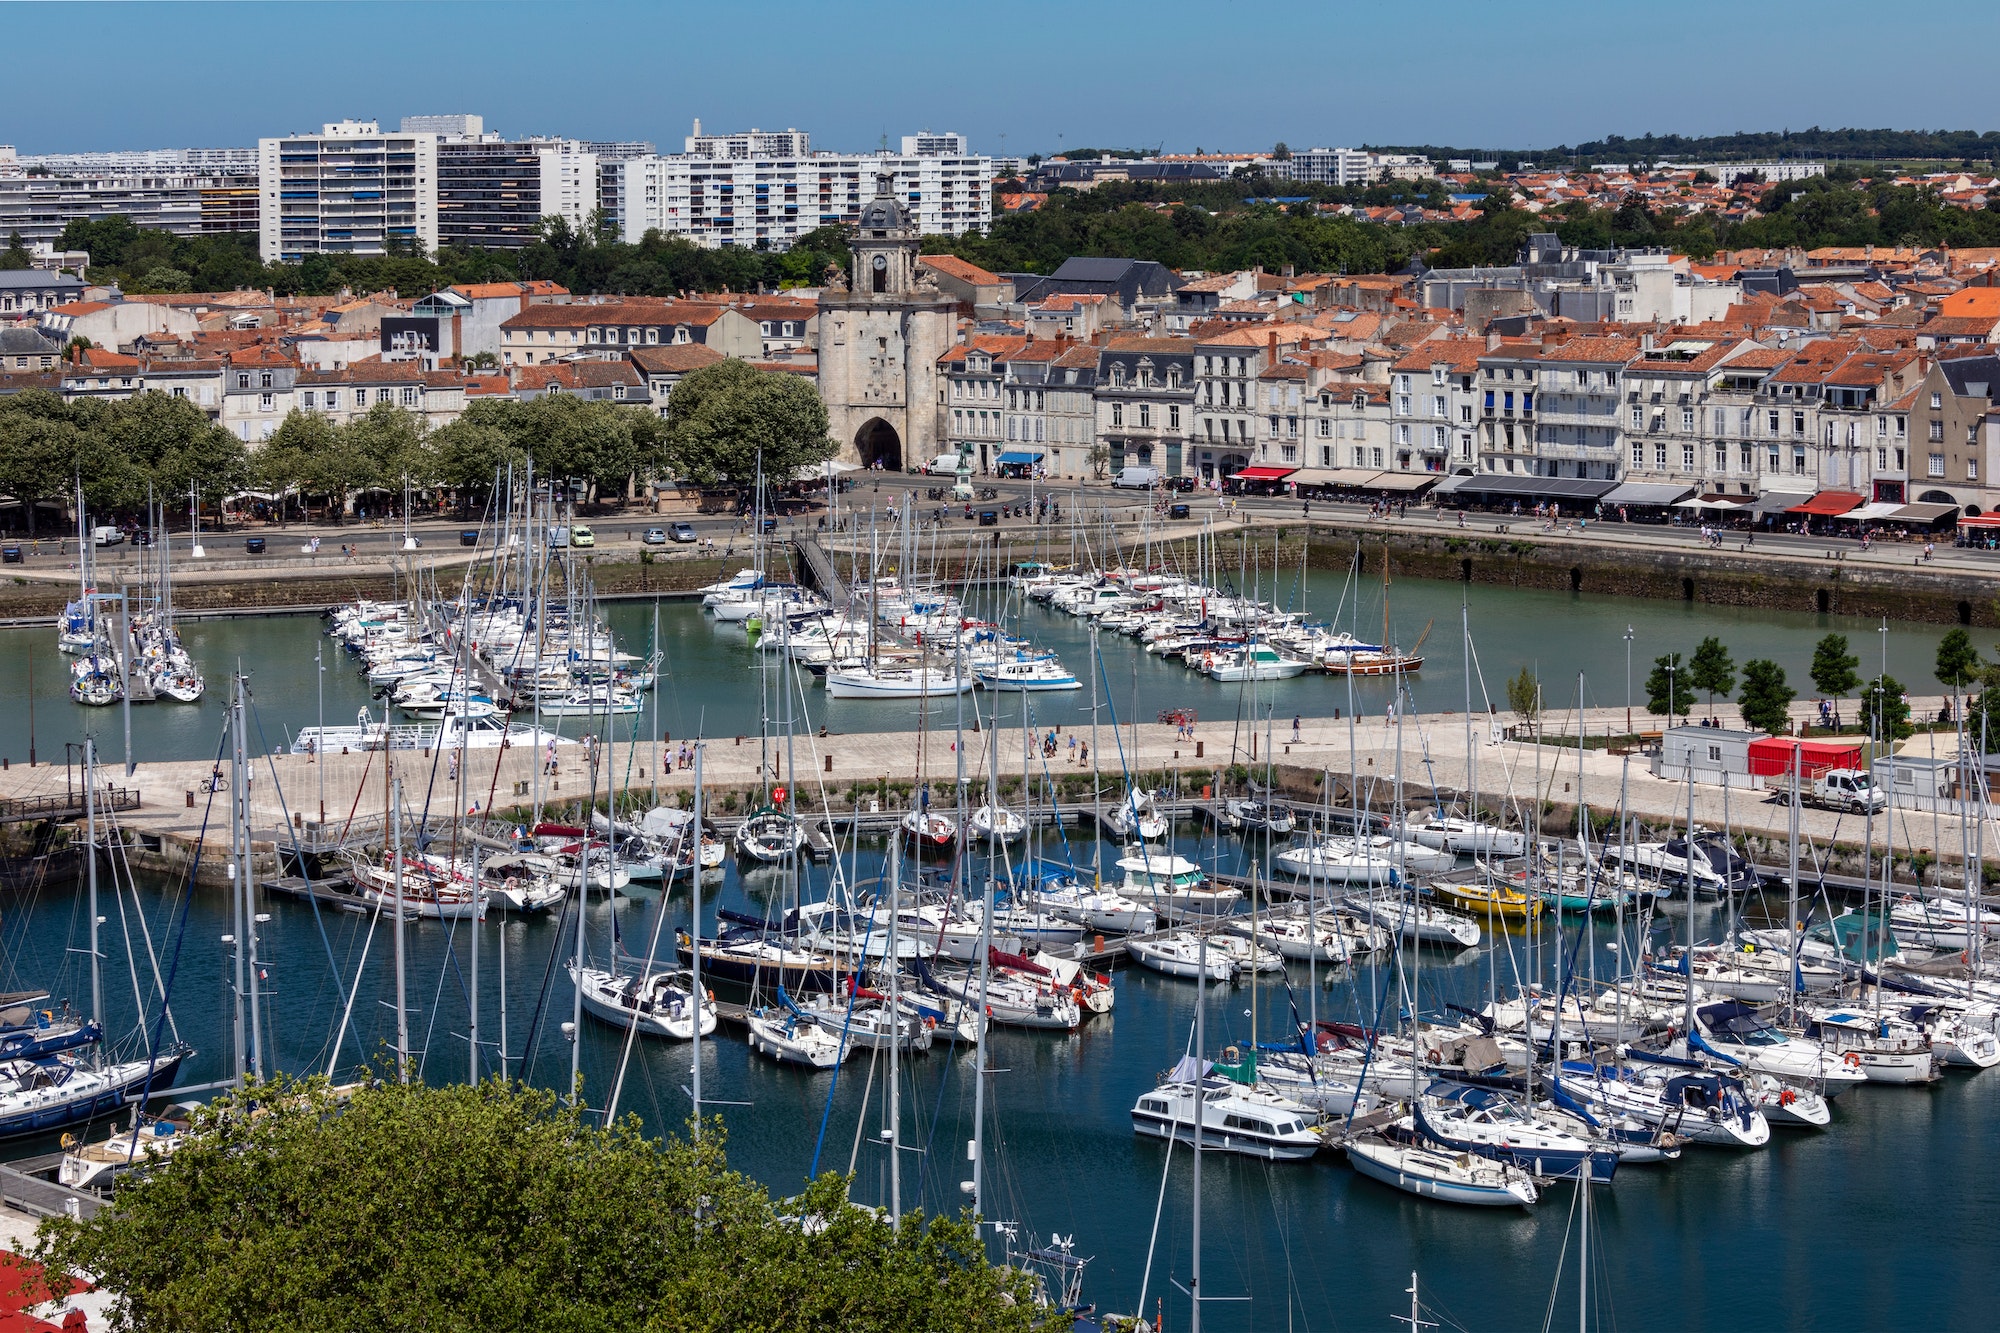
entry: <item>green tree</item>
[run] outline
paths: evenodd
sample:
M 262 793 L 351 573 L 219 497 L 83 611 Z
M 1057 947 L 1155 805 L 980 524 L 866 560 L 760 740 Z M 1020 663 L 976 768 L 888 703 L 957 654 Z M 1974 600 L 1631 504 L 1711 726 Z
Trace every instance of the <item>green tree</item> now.
M 11 271 L 26 270 L 32 266 L 32 259 L 25 247 L 20 233 L 17 229 L 10 232 L 6 249 L 0 252 L 0 271 Z
M 1754 659 L 1744 664 L 1743 672 L 1743 690 L 1737 701 L 1744 720 L 1752 726 L 1774 735 L 1783 734 L 1789 727 L 1788 706 L 1796 694 L 1788 684 L 1783 669 L 1774 662 L 1764 659 Z
M 676 385 L 668 401 L 663 444 L 666 458 L 676 473 L 706 484 L 726 478 L 741 485 L 751 483 L 760 462 L 767 483 L 787 480 L 799 469 L 823 463 L 838 450 L 828 435 L 828 419 L 824 404 L 809 382 L 784 372 L 763 372 L 733 358 L 693 370 Z
M 1735 667 L 1730 653 L 1718 638 L 1711 636 L 1702 640 L 1689 660 L 1688 676 L 1693 687 L 1708 695 L 1712 716 L 1717 695 L 1728 697 L 1735 685 Z
M 1934 672 L 1937 679 L 1953 691 L 1954 697 L 1977 678 L 1982 664 L 1967 632 L 1962 628 L 1953 628 L 1941 639 L 1937 648 Z
M 972 1221 L 906 1215 L 901 1228 L 847 1200 L 845 1179 L 827 1174 L 782 1205 L 728 1166 L 719 1123 L 699 1141 L 644 1139 L 635 1116 L 605 1128 L 551 1093 L 496 1081 L 474 1086 L 366 1085 L 342 1102 L 321 1083 L 264 1085 L 203 1110 L 178 1151 L 87 1222 L 57 1217 L 43 1230 L 35 1256 L 52 1270 L 87 1269 L 113 1297 L 115 1326 L 161 1333 L 311 1329 L 347 1333 L 418 1327 L 455 1330 L 684 1330 L 837 1328 L 865 1333 L 953 1328 L 1004 1333 L 1065 1326 L 1034 1306 L 1027 1277 L 989 1264 Z
M 1644 684 L 1647 695 L 1648 712 L 1658 715 L 1672 714 L 1684 717 L 1689 713 L 1692 691 L 1687 662 L 1678 654 L 1671 653 L 1657 658 Z
M 474 497 L 487 495 L 508 466 L 523 474 L 529 457 L 526 451 L 515 446 L 506 431 L 489 421 L 462 417 L 433 433 L 431 443 L 435 451 L 439 480 L 458 494 L 462 506 L 469 505 Z
M 1518 674 L 1507 682 L 1506 691 L 1510 709 L 1524 721 L 1532 725 L 1538 720 L 1541 701 L 1541 687 L 1531 667 L 1523 666 Z
M 1839 725 L 1839 704 L 1861 684 L 1858 674 L 1859 658 L 1849 653 L 1849 641 L 1845 635 L 1829 634 L 1816 643 L 1809 673 L 1815 687 L 1822 695 L 1835 701 L 1835 723 Z
M 26 506 L 29 536 L 35 533 L 37 502 L 67 496 L 83 437 L 59 397 L 49 390 L 32 389 L 0 399 L 0 491 L 19 499 Z
M 1861 697 L 1868 719 L 1873 722 L 1877 736 L 1885 740 L 1906 739 L 1914 733 L 1909 702 L 1901 685 L 1895 678 L 1884 674 L 1868 682 Z
M 1271 156 L 1275 161 L 1289 161 L 1292 155 L 1288 145 L 1283 141 L 1278 141 L 1274 146 Z

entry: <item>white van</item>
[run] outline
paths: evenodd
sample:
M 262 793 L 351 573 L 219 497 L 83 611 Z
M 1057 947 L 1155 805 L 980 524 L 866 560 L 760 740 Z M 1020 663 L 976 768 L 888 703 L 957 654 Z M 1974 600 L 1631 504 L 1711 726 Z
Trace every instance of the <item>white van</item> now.
M 91 538 L 93 545 L 101 548 L 123 544 L 126 539 L 125 534 L 120 528 L 113 526 L 97 526 L 92 529 Z
M 954 453 L 935 456 L 922 470 L 926 475 L 953 475 L 959 470 L 961 463 L 961 455 Z
M 1135 466 L 1126 466 L 1113 478 L 1112 485 L 1116 488 L 1139 489 L 1149 489 L 1159 482 L 1161 474 L 1158 469 L 1148 466 Z

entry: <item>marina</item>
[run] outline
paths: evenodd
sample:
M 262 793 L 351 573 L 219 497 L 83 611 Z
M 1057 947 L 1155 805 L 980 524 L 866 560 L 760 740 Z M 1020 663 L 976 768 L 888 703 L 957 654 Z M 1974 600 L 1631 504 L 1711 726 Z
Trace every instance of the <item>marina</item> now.
M 732 1161 L 781 1192 L 820 1170 L 852 1171 L 856 1201 L 951 1211 L 968 1202 L 1033 1239 L 1073 1235 L 1099 1310 L 1149 1308 L 1188 1273 L 1197 1234 L 1210 1288 L 1249 1298 L 1204 1311 L 1212 1328 L 1385 1322 L 1415 1267 L 1433 1303 L 1524 1323 L 1547 1300 L 1579 1171 L 1593 1176 L 1598 1297 L 1634 1327 L 1739 1327 L 1745 1307 L 1715 1297 L 1773 1253 L 1845 1244 L 1849 1213 L 1978 1230 L 1974 1201 L 1915 1199 L 1902 1183 L 1994 1132 L 2000 1101 L 1979 1070 L 2000 1060 L 1981 962 L 1991 903 L 1941 870 L 1910 875 L 1984 846 L 1979 812 L 1893 809 L 1880 819 L 1652 775 L 1620 708 L 1573 671 L 1567 718 L 1551 703 L 1542 736 L 1605 738 L 1596 749 L 1537 743 L 1485 692 L 1522 664 L 1508 625 L 1539 597 L 1587 625 L 1591 604 L 1544 593 L 1436 614 L 1458 588 L 1396 584 L 1396 620 L 1367 640 L 1337 629 L 1351 586 L 1316 627 L 1271 605 L 1270 573 L 1248 595 L 1188 584 L 1177 615 L 1211 601 L 1196 661 L 1164 662 L 1101 595 L 1087 616 L 1034 600 L 1017 573 L 952 592 L 926 585 L 915 550 L 844 575 L 845 607 L 753 571 L 712 590 L 713 605 L 601 605 L 568 561 L 505 555 L 546 550 L 529 510 L 503 524 L 481 594 L 414 579 L 412 600 L 257 624 L 257 655 L 201 657 L 240 621 L 187 627 L 217 701 L 136 730 L 129 776 L 111 759 L 0 768 L 0 795 L 26 827 L 76 818 L 80 790 L 117 911 L 86 909 L 100 885 L 52 875 L 19 889 L 1 927 L 12 987 L 80 997 L 98 916 L 119 932 L 105 960 L 135 959 L 133 996 L 90 982 L 107 1052 L 166 1050 L 146 958 L 187 939 L 172 997 L 179 1079 L 152 1106 L 256 1069 L 349 1075 L 365 1061 L 437 1082 L 501 1072 L 549 1086 L 580 1073 L 590 1103 L 674 1132 L 698 1100 L 728 1126 Z M 1950 1323 L 1992 1293 L 1964 1264 L 1955 1281 L 1897 1295 L 1842 1272 L 1775 1296 L 1799 1319 Z M 1716 891 L 1671 858 L 1692 827 L 1745 848 Z M 1796 1069 L 1737 1058 L 1749 1015 L 1803 1053 Z M 37 711 L 64 741 L 116 713 L 50 699 Z M 1164 590 L 1121 576 L 1074 586 L 1165 603 Z M 40 1171 L 61 1146 L 52 1130 L 14 1140 Z M 1927 654 L 1922 632 L 1899 627 L 1884 654 Z M 1199 1142 L 1205 1196 L 1190 1210 L 1189 1150 Z M 92 1140 L 129 1119 L 109 1106 L 79 1131 Z M 1660 845 L 1651 877 L 1614 852 Z M 1835 845 L 1873 859 L 1860 877 L 1830 859 Z M 1308 650 L 1352 670 L 1290 670 Z M 1700 1276 L 1698 1305 L 1659 1299 Z M 1201 666 L 1226 641 L 1236 669 Z

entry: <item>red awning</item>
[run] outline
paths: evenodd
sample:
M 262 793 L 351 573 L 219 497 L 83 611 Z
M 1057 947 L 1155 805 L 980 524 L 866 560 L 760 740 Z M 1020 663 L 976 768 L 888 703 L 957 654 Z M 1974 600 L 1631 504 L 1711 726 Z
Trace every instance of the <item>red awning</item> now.
M 1248 481 L 1273 481 L 1282 480 L 1294 474 L 1299 469 L 1267 466 L 1251 466 L 1231 475 L 1229 480 Z
M 1788 512 L 1819 516 L 1838 516 L 1858 507 L 1864 503 L 1865 497 L 1857 493 L 1838 491 L 1821 491 L 1803 504 L 1794 507 Z
M 1969 516 L 1961 516 L 1958 521 L 1958 527 L 1981 527 L 2000 526 L 2000 513 L 1985 514 Z

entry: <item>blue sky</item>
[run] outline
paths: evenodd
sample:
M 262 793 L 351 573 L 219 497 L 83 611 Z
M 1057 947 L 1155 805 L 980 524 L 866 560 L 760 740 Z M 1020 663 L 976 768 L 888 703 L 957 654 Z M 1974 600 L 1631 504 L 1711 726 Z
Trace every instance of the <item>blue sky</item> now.
M 963 130 L 979 151 L 1021 153 L 1087 145 L 1229 148 L 1429 142 L 1472 147 L 1542 147 L 1606 135 L 1822 126 L 1995 129 L 2000 116 L 1975 63 L 1929 71 L 1942 53 L 1991 50 L 2000 33 L 2000 4 L 1932 0 L 1919 22 L 1892 6 L 1843 0 L 1689 0 L 1649 7 L 1553 0 L 1522 6 L 1463 0 L 1357 5 L 1338 0 L 1082 0 L 1008 3 L 701 3 L 267 3 L 0 5 L 0 44 L 17 56 L 0 89 L 0 138 L 24 152 L 240 144 L 339 118 L 472 111 L 503 132 L 648 139 L 672 149 L 697 115 L 709 130 L 800 127 L 822 148 L 857 150 L 920 128 Z M 40 78 L 40 53 L 64 53 L 64 74 Z

